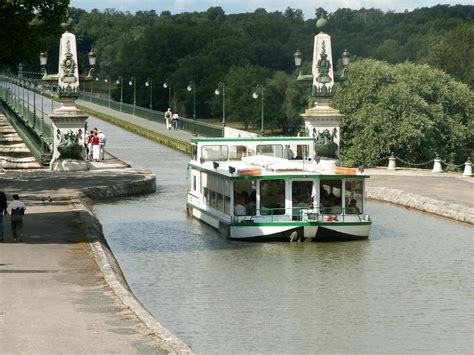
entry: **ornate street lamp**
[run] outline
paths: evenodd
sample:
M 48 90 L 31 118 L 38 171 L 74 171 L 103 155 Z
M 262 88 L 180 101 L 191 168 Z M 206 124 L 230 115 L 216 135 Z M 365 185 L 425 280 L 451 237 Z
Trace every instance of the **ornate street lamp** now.
M 133 101 L 133 115 L 135 115 L 136 101 L 136 78 L 133 76 L 132 75 L 130 82 L 129 80 L 129 85 L 131 86 L 133 85 L 134 92 Z
M 313 54 L 313 73 L 308 75 L 303 75 L 301 69 L 303 59 L 303 55 L 299 49 L 294 53 L 294 59 L 295 65 L 298 70 L 298 81 L 313 81 L 311 94 L 313 98 L 319 97 L 322 98 L 329 98 L 333 96 L 333 88 L 334 82 L 341 82 L 347 80 L 348 76 L 348 66 L 350 62 L 350 54 L 346 48 L 342 54 L 343 69 L 341 74 L 339 75 L 333 72 L 331 45 L 330 36 L 322 32 L 315 37 L 315 50 Z M 322 13 L 316 24 L 317 29 L 322 29 L 328 22 L 324 17 Z
M 226 126 L 225 117 L 225 85 L 223 82 L 219 82 L 216 89 L 215 90 L 215 95 L 220 95 L 222 91 L 222 105 L 223 107 L 222 112 L 223 110 L 222 117 L 222 124 L 224 128 Z
M 261 95 L 261 134 L 263 137 L 264 133 L 264 89 L 263 85 L 259 84 L 257 84 L 255 89 L 252 95 L 253 98 L 256 99 L 259 97 L 259 91 Z
M 151 78 L 148 78 L 145 84 L 146 87 L 150 87 L 150 106 L 149 104 L 150 110 L 152 110 L 152 106 L 153 88 L 153 82 Z
M 314 103 L 313 107 L 309 108 L 301 115 L 305 123 L 305 133 L 315 139 L 315 152 L 317 156 L 326 158 L 333 164 L 339 156 L 340 132 L 340 127 L 343 115 L 337 110 L 329 106 L 334 93 L 334 88 L 335 82 L 341 82 L 348 79 L 348 66 L 350 62 L 350 53 L 345 49 L 342 54 L 342 64 L 343 66 L 341 74 L 337 74 L 334 69 L 332 54 L 331 36 L 321 30 L 328 22 L 322 13 L 320 17 L 316 22 L 316 26 L 320 31 L 314 38 L 312 66 L 312 70 L 311 74 L 303 75 L 302 70 L 303 54 L 298 49 L 294 55 L 295 66 L 298 70 L 297 81 L 311 82 L 311 97 Z
M 121 84 L 120 85 L 120 112 L 122 112 L 123 96 L 123 80 L 122 76 L 119 76 L 117 81 L 116 82 L 117 85 Z
M 166 79 L 164 83 L 163 84 L 163 88 L 168 88 L 168 107 L 171 107 L 171 88 L 172 84 L 171 79 Z
M 196 113 L 195 98 L 196 98 L 195 91 L 195 81 L 193 80 L 191 80 L 188 85 L 187 87 L 187 91 L 190 92 L 192 91 L 193 93 L 193 118 L 195 121 L 196 117 Z

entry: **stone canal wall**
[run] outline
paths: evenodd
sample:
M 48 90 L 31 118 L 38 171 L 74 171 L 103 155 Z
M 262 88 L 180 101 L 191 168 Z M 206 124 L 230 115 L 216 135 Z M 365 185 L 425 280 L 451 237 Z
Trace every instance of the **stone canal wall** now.
M 102 227 L 99 221 L 89 208 L 78 200 L 75 203 L 75 210 L 79 215 L 81 220 L 86 228 L 86 232 L 88 236 L 93 242 L 89 243 L 92 252 L 106 282 L 120 300 L 126 306 L 155 334 L 159 337 L 162 350 L 172 353 L 187 354 L 193 354 L 191 348 L 166 328 L 151 315 L 136 297 L 130 289 L 120 267 L 103 234 Z M 110 191 L 105 193 L 111 198 L 116 198 L 130 195 L 126 190 L 114 189 L 115 193 L 113 196 Z M 148 192 L 148 186 L 140 184 L 144 189 L 142 193 Z M 94 192 L 99 192 L 98 196 L 102 199 L 103 193 L 96 190 Z M 133 189 L 137 190 L 138 186 L 133 186 Z M 119 195 L 122 191 L 126 195 Z
M 156 191 L 156 179 L 154 175 L 143 175 L 142 179 L 111 185 L 105 185 L 86 188 L 82 193 L 79 199 L 73 201 L 74 209 L 79 215 L 81 220 L 85 226 L 88 239 L 92 240 L 90 247 L 95 259 L 101 270 L 107 283 L 121 301 L 126 306 L 155 334 L 161 339 L 163 350 L 173 353 L 186 354 L 192 354 L 193 352 L 189 346 L 177 337 L 154 318 L 146 309 L 136 297 L 130 289 L 120 267 L 103 234 L 102 226 L 91 210 L 90 206 L 96 201 L 120 198 L 127 196 L 133 196 L 152 193 Z
M 425 212 L 431 213 L 436 215 L 471 224 L 474 224 L 474 208 L 467 207 L 462 205 L 446 202 L 393 188 L 385 187 L 367 187 L 366 192 L 366 198 L 388 202 Z

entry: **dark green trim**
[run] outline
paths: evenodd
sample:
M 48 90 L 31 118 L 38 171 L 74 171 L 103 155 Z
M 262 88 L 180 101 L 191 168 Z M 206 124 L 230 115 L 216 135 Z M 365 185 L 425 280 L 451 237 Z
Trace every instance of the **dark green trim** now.
M 363 225 L 370 225 L 373 223 L 371 222 L 314 222 L 290 221 L 280 222 L 277 221 L 273 222 L 269 222 L 255 223 L 251 222 L 231 223 L 231 226 L 240 226 L 244 227 L 261 226 L 319 226 L 340 226 Z
M 365 179 L 371 177 L 367 175 L 348 175 L 336 174 L 332 175 L 312 174 L 303 174 L 305 175 L 297 174 L 276 175 L 268 176 L 263 175 L 251 176 L 230 176 L 224 175 L 215 171 L 195 165 L 190 164 L 191 168 L 208 173 L 209 174 L 226 178 L 233 181 L 238 180 L 267 180 L 290 179 L 308 179 L 331 180 L 354 179 Z
M 288 141 L 315 142 L 317 138 L 305 137 L 264 137 L 244 138 L 240 138 L 237 137 L 233 138 L 194 138 L 190 141 L 194 143 L 203 142 L 256 142 L 260 141 L 264 142 L 283 141 Z

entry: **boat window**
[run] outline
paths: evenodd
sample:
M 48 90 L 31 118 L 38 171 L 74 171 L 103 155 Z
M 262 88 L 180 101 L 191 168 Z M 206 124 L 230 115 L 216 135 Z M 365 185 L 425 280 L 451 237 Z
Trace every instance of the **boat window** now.
M 223 195 L 220 193 L 216 193 L 216 207 L 219 211 L 224 212 L 224 202 Z
M 309 154 L 308 145 L 297 145 L 297 154 L 295 158 L 295 159 L 300 160 L 302 160 L 308 157 Z
M 345 210 L 346 214 L 359 214 L 363 213 L 363 180 L 346 180 L 345 185 Z
M 239 216 L 239 215 L 252 216 L 256 214 L 256 181 L 252 180 L 244 180 L 240 181 L 234 181 L 234 215 Z
M 312 208 L 313 204 L 313 198 L 312 194 L 313 190 L 313 181 L 292 181 L 292 211 L 293 219 L 298 219 L 301 210 L 304 209 Z
M 207 187 L 203 187 L 203 200 L 206 205 L 210 204 L 209 203 L 209 191 Z
M 197 191 L 197 176 L 195 175 L 193 175 L 192 178 L 193 179 L 192 186 L 193 191 Z
M 231 200 L 229 196 L 225 195 L 227 196 L 224 196 L 224 213 L 228 214 L 226 215 L 231 215 L 232 208 L 231 204 Z
M 224 145 L 204 145 L 201 149 L 201 158 L 205 161 L 224 161 L 228 159 L 228 147 Z
M 284 158 L 290 160 L 295 159 L 296 155 L 294 149 L 289 145 L 285 145 L 284 152 Z
M 230 146 L 229 149 L 229 160 L 241 160 L 243 156 L 244 157 L 247 156 L 247 147 L 242 145 L 237 145 L 239 146 Z
M 260 215 L 280 215 L 285 214 L 285 180 L 262 180 L 260 183 Z
M 192 160 L 195 160 L 196 162 L 197 158 L 197 146 L 198 145 L 194 144 L 192 146 Z
M 327 214 L 340 214 L 342 211 L 342 180 L 320 180 L 320 208 L 322 213 Z
M 283 158 L 283 152 L 284 150 L 282 145 L 274 144 L 266 144 L 264 145 L 257 145 L 257 155 L 262 155 Z
M 209 189 L 209 205 L 214 208 L 217 208 L 216 196 L 216 192 L 213 190 Z

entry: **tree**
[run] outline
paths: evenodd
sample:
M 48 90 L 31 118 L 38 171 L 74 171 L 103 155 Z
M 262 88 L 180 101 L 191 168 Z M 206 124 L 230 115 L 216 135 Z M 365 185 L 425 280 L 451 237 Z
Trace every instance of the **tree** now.
M 420 57 L 429 64 L 443 70 L 459 80 L 467 83 L 474 90 L 474 23 L 464 23 L 443 35 L 434 35 L 430 41 L 430 45 L 426 50 L 427 52 L 424 58 L 420 52 Z
M 399 157 L 410 162 L 422 162 L 432 160 L 436 152 L 449 161 L 458 164 L 465 162 L 467 152 L 472 152 L 474 139 L 474 95 L 467 85 L 457 82 L 443 72 L 428 66 L 409 63 L 393 65 L 373 60 L 361 60 L 351 65 L 350 78 L 346 85 L 340 85 L 337 89 L 333 105 L 341 110 L 345 117 L 341 126 L 342 136 L 341 152 L 344 160 L 350 164 L 364 163 L 370 165 L 393 152 Z
M 61 24 L 67 20 L 67 9 L 69 4 L 69 0 L 28 0 L 26 1 L 4 1 L 0 2 L 0 32 L 2 35 L 2 49 L 0 52 L 0 64 L 8 66 L 15 65 L 21 62 L 25 63 L 38 58 L 40 52 L 45 50 L 46 36 L 59 36 L 61 32 Z

